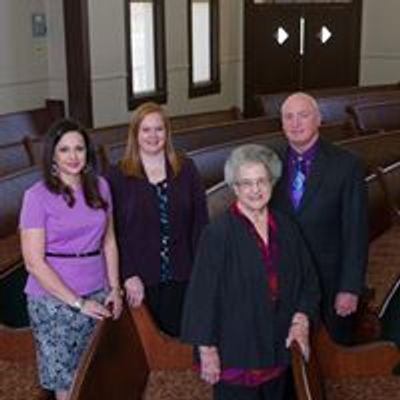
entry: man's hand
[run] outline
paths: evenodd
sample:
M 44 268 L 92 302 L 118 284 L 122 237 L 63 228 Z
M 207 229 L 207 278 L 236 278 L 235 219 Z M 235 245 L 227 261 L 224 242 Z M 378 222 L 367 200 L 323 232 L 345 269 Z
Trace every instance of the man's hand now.
M 339 316 L 344 317 L 348 316 L 355 312 L 357 310 L 358 302 L 358 296 L 352 293 L 348 292 L 338 292 L 336 296 L 335 303 L 335 308 L 336 312 Z

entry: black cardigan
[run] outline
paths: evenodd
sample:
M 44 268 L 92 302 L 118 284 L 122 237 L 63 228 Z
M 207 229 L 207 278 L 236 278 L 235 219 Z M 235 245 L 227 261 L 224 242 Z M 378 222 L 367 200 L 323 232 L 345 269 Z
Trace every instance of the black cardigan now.
M 319 299 L 319 289 L 318 280 L 308 252 L 296 225 L 287 217 L 279 213 L 274 213 L 277 223 L 278 259 L 278 300 L 274 305 L 267 294 L 268 288 L 261 252 L 252 236 L 240 220 L 228 211 L 218 218 L 205 229 L 201 237 L 191 279 L 188 288 L 182 324 L 182 339 L 195 345 L 213 345 L 217 346 L 223 367 L 261 368 L 270 366 L 288 364 L 289 356 L 285 343 L 292 317 L 298 311 L 306 313 L 311 319 L 317 315 Z
M 153 285 L 158 283 L 160 278 L 160 225 L 159 202 L 155 192 L 147 178 L 126 177 L 117 166 L 110 168 L 106 176 L 110 184 L 113 199 L 114 217 L 117 241 L 119 249 L 121 274 L 123 281 L 137 274 L 147 285 Z M 170 225 L 170 257 L 174 279 L 178 281 L 188 280 L 191 272 L 195 250 L 201 231 L 208 221 L 205 193 L 198 171 L 191 159 L 185 158 L 180 172 L 176 177 L 172 176 L 171 168 L 167 165 L 169 221 Z

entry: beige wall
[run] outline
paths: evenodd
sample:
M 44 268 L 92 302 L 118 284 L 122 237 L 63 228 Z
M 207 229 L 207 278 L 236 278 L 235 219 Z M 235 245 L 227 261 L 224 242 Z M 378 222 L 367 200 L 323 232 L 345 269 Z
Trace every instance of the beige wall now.
M 48 89 L 47 82 L 47 44 L 46 39 L 33 39 L 31 32 L 31 12 L 43 12 L 45 8 L 42 1 L 15 0 L 1 0 L 0 5 L 0 113 L 32 108 L 42 103 L 47 94 Z
M 221 25 L 220 29 L 221 93 L 219 94 L 192 99 L 188 99 L 188 54 L 187 31 L 187 0 L 166 0 L 165 5 L 165 14 L 168 98 L 167 108 L 170 115 L 174 115 L 226 108 L 235 105 L 240 105 L 242 89 L 241 84 L 241 75 L 242 53 L 241 48 L 242 0 L 220 0 L 220 17 Z M 96 126 L 112 124 L 127 120 L 129 113 L 127 108 L 126 89 L 126 70 L 125 41 L 123 0 L 89 0 L 89 6 L 93 96 L 94 106 L 94 118 Z
M 62 0 L 0 0 L 0 113 L 42 107 L 46 98 L 58 98 L 67 101 L 67 94 Z M 168 95 L 168 111 L 172 115 L 226 108 L 235 105 L 242 106 L 242 76 L 243 4 L 245 0 L 220 0 L 221 41 L 221 93 L 194 99 L 188 99 L 187 0 L 165 0 L 167 45 Z M 101 126 L 128 121 L 126 89 L 124 16 L 123 12 L 124 0 L 89 0 L 93 103 L 95 126 Z M 361 71 L 360 75 L 362 84 L 393 82 L 400 80 L 400 28 L 397 20 L 400 13 L 400 0 L 364 0 L 362 31 Z M 45 38 L 35 39 L 31 33 L 31 12 L 46 12 L 49 32 Z
M 399 21 L 400 11 L 400 0 L 364 0 L 363 18 L 362 41 L 360 79 L 360 84 L 383 83 L 400 81 L 400 25 Z

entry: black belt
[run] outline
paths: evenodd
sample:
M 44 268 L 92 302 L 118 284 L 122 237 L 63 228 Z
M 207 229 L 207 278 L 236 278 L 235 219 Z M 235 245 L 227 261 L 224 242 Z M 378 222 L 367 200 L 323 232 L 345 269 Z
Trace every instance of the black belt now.
M 101 250 L 99 249 L 94 251 L 81 253 L 59 253 L 47 252 L 44 254 L 48 257 L 71 258 L 77 258 L 90 257 L 97 256 L 101 254 Z

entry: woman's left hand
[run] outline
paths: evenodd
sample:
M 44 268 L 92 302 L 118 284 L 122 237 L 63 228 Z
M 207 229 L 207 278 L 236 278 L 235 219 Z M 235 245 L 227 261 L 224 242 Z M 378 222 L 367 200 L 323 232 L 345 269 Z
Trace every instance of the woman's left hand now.
M 111 312 L 114 320 L 119 318 L 122 312 L 123 305 L 123 301 L 122 297 L 121 290 L 120 288 L 112 288 L 105 300 L 105 305 Z
M 303 355 L 306 360 L 308 360 L 310 355 L 309 330 L 309 323 L 308 318 L 305 314 L 301 313 L 297 313 L 293 316 L 291 327 L 290 325 L 288 336 L 286 340 L 286 347 L 289 348 L 291 344 L 294 340 L 298 342 Z

